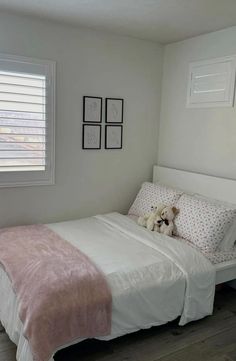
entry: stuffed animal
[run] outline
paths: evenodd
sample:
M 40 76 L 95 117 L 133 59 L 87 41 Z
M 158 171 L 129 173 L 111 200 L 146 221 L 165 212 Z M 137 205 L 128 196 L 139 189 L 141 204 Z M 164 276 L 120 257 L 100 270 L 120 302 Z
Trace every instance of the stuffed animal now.
M 138 224 L 142 226 L 147 228 L 148 230 L 152 231 L 154 230 L 155 222 L 156 220 L 160 218 L 162 211 L 166 206 L 163 204 L 159 204 L 155 207 L 151 207 L 151 212 L 142 216 L 141 215 L 138 219 Z
M 162 211 L 160 217 L 155 220 L 154 229 L 156 231 L 164 234 L 168 236 L 172 236 L 173 234 L 174 226 L 174 222 L 173 222 L 176 215 L 177 215 L 179 211 L 176 207 L 166 206 Z
M 163 222 L 162 217 L 161 219 L 161 214 L 162 213 L 158 214 L 154 222 L 154 226 L 153 230 L 160 233 L 160 228 Z

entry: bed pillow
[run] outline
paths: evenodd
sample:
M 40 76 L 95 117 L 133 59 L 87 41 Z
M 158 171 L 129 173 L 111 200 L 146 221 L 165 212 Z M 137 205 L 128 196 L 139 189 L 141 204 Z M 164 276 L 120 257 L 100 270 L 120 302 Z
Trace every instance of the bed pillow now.
M 232 251 L 235 245 L 236 241 L 236 216 L 232 224 L 226 233 L 223 239 L 220 243 L 218 247 L 218 251 Z M 212 203 L 213 204 L 220 205 L 233 210 L 236 210 L 236 204 L 234 204 L 218 200 L 213 199 L 199 194 L 194 194 L 194 197 L 205 200 Z
M 142 216 L 151 211 L 151 207 L 161 203 L 168 205 L 174 205 L 178 200 L 183 193 L 181 191 L 162 185 L 158 183 L 144 182 L 137 196 L 128 213 L 129 215 Z
M 175 229 L 176 236 L 186 239 L 196 245 L 204 252 L 213 252 L 217 249 L 233 222 L 236 216 L 236 210 L 225 207 L 222 205 L 216 205 L 204 199 L 184 194 L 181 196 L 176 205 L 176 206 L 180 211 L 175 220 L 176 230 Z
M 228 251 L 226 252 L 232 251 L 235 246 L 236 242 L 236 218 L 226 234 L 224 238 L 220 243 L 218 249 L 220 251 Z

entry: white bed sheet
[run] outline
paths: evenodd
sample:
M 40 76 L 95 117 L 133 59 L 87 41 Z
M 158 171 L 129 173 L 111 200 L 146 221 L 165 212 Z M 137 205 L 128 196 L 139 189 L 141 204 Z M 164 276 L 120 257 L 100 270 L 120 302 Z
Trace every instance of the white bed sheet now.
M 201 252 L 202 252 L 204 256 L 208 258 L 211 263 L 216 265 L 217 264 L 229 261 L 235 260 L 235 264 L 236 262 L 236 245 L 229 251 L 224 251 L 218 250 L 214 252 L 206 252 L 206 253 L 201 250 L 195 245 L 189 241 L 188 241 L 185 239 L 178 237 L 174 237 L 177 239 L 183 242 L 188 244 L 188 245 L 197 249 Z M 128 217 L 137 223 L 138 217 L 139 216 L 132 215 L 128 215 Z
M 177 237 L 175 237 L 175 238 L 191 247 L 195 248 L 196 249 L 204 255 L 211 263 L 215 265 L 229 261 L 235 260 L 235 264 L 236 262 L 236 246 L 233 247 L 232 250 L 229 251 L 225 251 L 217 250 L 214 252 L 205 252 L 201 250 L 195 245 L 189 241 L 188 241 L 185 239 Z
M 110 286 L 113 300 L 112 313 L 112 330 L 111 335 L 101 339 L 111 339 L 140 329 L 163 324 L 181 315 L 180 325 L 190 321 L 204 317 L 212 312 L 214 296 L 215 274 L 215 269 L 207 259 L 198 251 L 177 240 L 170 242 L 170 238 L 139 227 L 134 220 L 116 213 L 88 218 L 81 220 L 50 224 L 49 227 L 89 256 L 101 269 L 104 273 Z M 17 350 L 17 361 L 33 361 L 28 342 L 23 335 L 23 327 L 18 315 L 19 306 L 6 273 L 0 267 L 0 319 L 8 334 L 14 343 L 18 345 Z

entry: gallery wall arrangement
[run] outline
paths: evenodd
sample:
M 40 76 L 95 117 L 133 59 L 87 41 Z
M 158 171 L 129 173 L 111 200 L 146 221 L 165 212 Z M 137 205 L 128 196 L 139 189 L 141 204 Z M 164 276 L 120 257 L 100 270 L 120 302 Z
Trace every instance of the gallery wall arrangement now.
M 84 96 L 83 99 L 83 114 L 82 137 L 82 149 L 92 149 L 94 150 L 102 148 L 102 121 L 103 105 L 103 101 L 102 97 Z M 123 137 L 123 108 L 124 100 L 120 98 L 105 98 L 105 134 L 104 149 L 122 149 Z

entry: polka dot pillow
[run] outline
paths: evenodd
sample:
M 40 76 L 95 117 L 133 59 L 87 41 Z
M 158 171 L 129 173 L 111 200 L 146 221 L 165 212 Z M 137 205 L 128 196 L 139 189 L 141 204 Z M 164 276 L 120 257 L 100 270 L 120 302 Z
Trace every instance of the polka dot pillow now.
M 178 200 L 183 192 L 165 186 L 158 183 L 144 182 L 137 196 L 128 213 L 129 215 L 142 216 L 147 213 L 151 212 L 151 207 L 161 203 L 168 205 L 174 205 Z
M 175 225 L 176 227 L 175 232 L 177 236 L 185 239 L 191 242 L 200 248 L 203 252 L 214 252 L 217 248 L 235 219 L 236 214 L 236 210 L 219 205 L 213 204 L 206 200 L 197 198 L 185 194 L 181 196 L 176 205 L 179 210 L 179 213 L 175 219 Z

